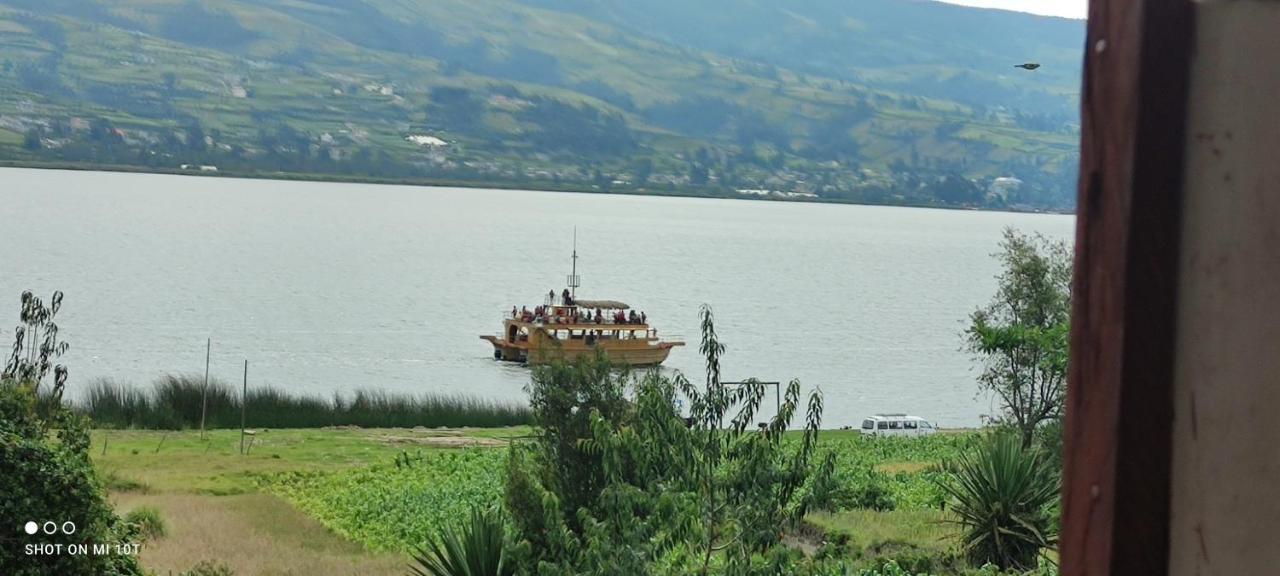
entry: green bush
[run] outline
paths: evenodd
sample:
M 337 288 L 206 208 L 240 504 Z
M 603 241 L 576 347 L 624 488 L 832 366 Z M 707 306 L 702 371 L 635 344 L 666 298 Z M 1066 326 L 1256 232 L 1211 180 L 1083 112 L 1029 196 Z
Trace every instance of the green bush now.
M 148 540 L 152 540 L 163 537 L 167 534 L 167 526 L 158 509 L 151 506 L 141 506 L 130 511 L 125 515 L 124 520 L 135 527 L 138 534 Z
M 885 475 L 868 469 L 863 473 L 842 481 L 835 489 L 831 496 L 831 504 L 834 510 L 864 509 L 882 511 L 894 510 L 896 506 L 891 494 Z
M 927 576 L 926 572 L 917 573 L 903 568 L 895 561 L 889 561 L 876 568 L 864 569 L 859 572 L 857 576 Z
M 198 563 L 190 569 L 179 574 L 179 576 L 234 576 L 234 572 L 229 567 L 224 564 L 206 560 Z
M 117 472 L 108 469 L 100 472 L 100 477 L 104 488 L 109 491 L 114 492 L 125 492 L 146 493 L 150 492 L 150 485 L 133 479 L 120 476 Z
M 105 496 L 88 455 L 89 437 L 87 424 L 83 418 L 62 410 L 56 410 L 48 420 L 37 414 L 35 387 L 9 380 L 0 380 L 0 471 L 0 517 L 7 521 L 72 522 L 77 527 L 74 534 L 32 535 L 6 539 L 0 549 L 0 566 L 9 568 L 6 574 L 21 576 L 88 574 L 109 576 L 142 574 L 134 556 L 117 553 L 115 545 L 133 541 L 132 529 L 114 514 Z M 70 554 L 26 555 L 24 545 L 29 543 L 68 544 L 107 544 L 111 554 Z

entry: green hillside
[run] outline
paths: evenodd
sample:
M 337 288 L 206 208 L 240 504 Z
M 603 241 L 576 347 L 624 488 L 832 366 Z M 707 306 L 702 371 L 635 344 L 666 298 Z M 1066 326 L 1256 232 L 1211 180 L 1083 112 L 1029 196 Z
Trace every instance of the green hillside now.
M 175 170 L 184 165 L 216 165 L 221 173 L 295 174 L 709 195 L 740 195 L 743 189 L 776 191 L 788 197 L 843 201 L 1065 209 L 1072 204 L 1079 127 L 1074 123 L 1083 23 L 905 0 L 813 1 L 780 14 L 778 4 L 752 0 L 630 3 L 618 0 L 277 0 L 200 2 L 185 0 L 0 0 L 0 158 L 18 162 L 69 162 Z M 1031 58 L 1044 62 L 1041 72 L 1022 72 L 1011 65 Z

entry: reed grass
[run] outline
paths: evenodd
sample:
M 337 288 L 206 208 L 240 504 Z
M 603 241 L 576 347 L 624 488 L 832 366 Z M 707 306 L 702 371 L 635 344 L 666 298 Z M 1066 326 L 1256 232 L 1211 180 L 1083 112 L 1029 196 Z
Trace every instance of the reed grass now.
M 486 400 L 464 395 L 422 394 L 394 394 L 383 391 L 359 390 L 349 397 L 336 394 L 330 399 L 304 395 L 295 395 L 279 389 L 261 388 L 248 391 L 246 413 L 247 425 L 252 428 L 317 428 L 331 426 L 354 426 L 376 428 L 407 427 L 495 427 L 527 424 L 531 422 L 529 407 L 519 404 Z M 203 376 L 170 375 L 158 379 L 149 391 L 109 380 L 100 380 L 91 384 L 84 400 L 75 406 L 90 417 L 98 427 L 176 430 L 200 428 Z M 241 398 L 238 390 L 222 381 L 210 381 L 207 393 L 206 429 L 239 428 L 241 415 Z

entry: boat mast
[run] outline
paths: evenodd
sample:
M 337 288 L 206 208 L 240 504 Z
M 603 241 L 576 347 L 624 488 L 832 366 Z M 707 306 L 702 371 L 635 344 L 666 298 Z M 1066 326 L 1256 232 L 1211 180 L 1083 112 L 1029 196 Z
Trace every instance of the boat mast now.
M 573 236 L 572 269 L 571 274 L 568 278 L 568 282 L 567 283 L 571 293 L 571 298 L 576 298 L 576 289 L 580 284 L 580 279 L 576 272 L 576 264 L 578 257 L 576 250 L 576 227 L 575 225 Z

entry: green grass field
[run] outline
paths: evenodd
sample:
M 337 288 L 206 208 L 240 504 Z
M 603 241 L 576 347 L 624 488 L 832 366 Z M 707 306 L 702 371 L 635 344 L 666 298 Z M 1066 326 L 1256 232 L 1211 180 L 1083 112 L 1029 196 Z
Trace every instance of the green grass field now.
M 198 431 L 176 431 L 98 430 L 93 432 L 92 454 L 99 471 L 109 479 L 108 488 L 128 488 L 132 491 L 214 495 L 242 494 L 259 491 L 263 480 L 275 474 L 295 472 L 335 472 L 379 464 L 390 464 L 401 451 L 504 446 L 508 438 L 526 435 L 528 428 L 446 429 L 366 429 L 338 428 L 287 430 L 256 430 L 247 455 L 239 455 L 240 435 L 238 430 L 218 430 L 207 432 L 203 441 Z
M 13 131 L 1 128 L 0 129 L 0 146 L 18 146 L 22 144 L 23 140 L 23 135 Z
M 95 430 L 91 454 L 120 514 L 144 505 L 157 508 L 169 527 L 168 535 L 145 544 L 141 556 L 144 567 L 159 574 L 179 573 L 202 561 L 220 561 L 237 574 L 378 575 L 404 574 L 406 557 L 398 552 L 378 552 L 335 531 L 331 526 L 302 510 L 272 487 L 282 478 L 321 481 L 392 464 L 398 454 L 453 454 L 485 448 L 499 456 L 509 438 L 528 435 L 528 428 L 448 429 L 363 429 L 350 427 L 300 430 L 256 430 L 247 455 L 241 455 L 239 430 L 210 430 L 202 440 L 198 431 Z

